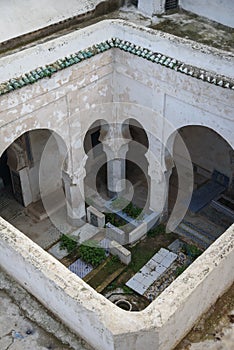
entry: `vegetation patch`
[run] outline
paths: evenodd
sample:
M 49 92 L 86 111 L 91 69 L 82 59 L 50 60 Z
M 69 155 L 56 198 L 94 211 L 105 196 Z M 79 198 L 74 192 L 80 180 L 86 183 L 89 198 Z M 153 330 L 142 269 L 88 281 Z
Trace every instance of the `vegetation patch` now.
M 108 259 L 98 271 L 92 278 L 88 280 L 89 285 L 95 289 L 99 292 L 100 292 L 109 284 L 115 279 L 116 279 L 121 272 L 125 269 L 125 265 L 121 263 L 118 257 L 112 256 L 108 258 Z
M 81 259 L 87 263 L 93 265 L 91 266 L 96 267 L 102 263 L 105 259 L 106 258 L 105 251 L 102 247 L 100 247 L 96 241 L 88 240 L 90 241 L 85 242 L 85 244 L 82 244 L 79 248 Z
M 183 253 L 187 255 L 189 257 L 193 259 L 191 260 L 194 260 L 203 253 L 202 252 L 200 249 L 193 245 L 185 243 L 182 248 L 183 249 L 181 249 Z
M 140 221 L 141 220 L 143 219 L 143 215 L 142 210 L 143 209 L 139 208 L 132 203 L 129 203 L 123 210 L 123 212 L 127 214 L 129 216 Z
M 147 235 L 149 236 L 147 237 L 155 237 L 157 236 L 165 233 L 165 225 L 161 224 L 158 225 L 158 226 L 148 231 Z
M 108 213 L 106 214 L 105 215 L 105 219 L 106 223 L 110 223 L 116 227 L 122 227 L 126 225 L 127 224 L 124 220 L 114 213 Z
M 77 249 L 77 245 L 78 245 L 76 241 L 71 237 L 67 236 L 68 235 L 63 234 L 60 240 L 60 250 L 65 249 L 66 249 L 68 253 L 71 253 L 76 247 Z

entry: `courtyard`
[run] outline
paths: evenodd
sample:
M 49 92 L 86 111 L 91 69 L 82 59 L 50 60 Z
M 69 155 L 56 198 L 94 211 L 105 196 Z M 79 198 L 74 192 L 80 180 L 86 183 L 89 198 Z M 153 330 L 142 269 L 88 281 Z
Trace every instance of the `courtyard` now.
M 226 314 L 221 320 L 229 330 L 233 320 L 230 286 L 233 282 L 234 165 L 233 136 L 233 19 L 230 14 L 233 7 L 230 0 L 220 4 L 215 0 L 208 5 L 188 0 L 111 0 L 73 1 L 70 7 L 62 0 L 45 9 L 36 4 L 31 17 L 17 16 L 11 22 L 12 14 L 22 14 L 26 1 L 14 12 L 9 4 L 0 6 L 4 14 L 0 42 L 0 215 L 1 309 L 7 320 L 0 329 L 0 343 L 4 348 L 81 349 L 91 346 L 101 350 L 149 349 L 170 350 L 194 327 L 193 331 L 177 348 L 186 350 L 212 346 L 214 341 L 230 345 L 230 330 L 225 331 L 208 309 L 212 306 L 215 314 Z M 223 309 L 219 299 L 225 291 Z

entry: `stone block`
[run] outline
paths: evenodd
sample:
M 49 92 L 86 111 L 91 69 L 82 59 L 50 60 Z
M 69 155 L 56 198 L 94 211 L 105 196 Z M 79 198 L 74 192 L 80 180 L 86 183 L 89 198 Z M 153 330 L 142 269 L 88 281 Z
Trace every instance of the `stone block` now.
M 90 205 L 87 209 L 87 218 L 88 222 L 94 226 L 99 227 L 104 227 L 105 225 L 105 215 L 97 210 L 97 209 L 91 206 Z
M 129 235 L 129 243 L 131 244 L 136 242 L 145 236 L 147 232 L 147 224 L 148 223 L 144 222 L 142 223 L 132 231 Z
M 106 226 L 106 238 L 107 238 L 111 240 L 117 241 L 119 244 L 123 245 L 127 243 L 126 233 L 122 230 L 109 223 L 107 223 Z
M 111 241 L 110 244 L 110 251 L 112 255 L 118 256 L 121 261 L 122 262 L 127 265 L 131 262 L 131 252 L 122 246 L 122 245 L 115 241 Z

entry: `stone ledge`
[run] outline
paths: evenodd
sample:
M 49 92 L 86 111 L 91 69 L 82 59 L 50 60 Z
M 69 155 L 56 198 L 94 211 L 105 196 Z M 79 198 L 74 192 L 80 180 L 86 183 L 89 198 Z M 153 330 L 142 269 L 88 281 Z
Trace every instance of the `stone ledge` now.
M 158 52 L 153 52 L 146 48 L 137 45 L 128 41 L 125 41 L 118 38 L 111 38 L 111 39 L 104 41 L 60 59 L 46 66 L 39 67 L 16 78 L 0 83 L 0 96 L 28 85 L 33 84 L 42 79 L 50 77 L 59 71 L 67 68 L 80 62 L 88 59 L 100 53 L 104 52 L 113 48 L 117 48 L 126 52 L 160 65 L 186 75 L 223 88 L 234 90 L 234 83 L 233 79 L 212 72 L 206 71 L 197 67 L 187 64 L 176 59 L 162 54 Z

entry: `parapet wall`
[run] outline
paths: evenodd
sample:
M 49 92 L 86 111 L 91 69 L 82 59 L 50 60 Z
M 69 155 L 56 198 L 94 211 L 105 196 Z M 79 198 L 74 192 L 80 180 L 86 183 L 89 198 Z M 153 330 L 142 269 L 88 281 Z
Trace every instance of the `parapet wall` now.
M 0 217 L 0 265 L 15 279 L 74 332 L 80 336 L 97 349 L 105 350 L 123 350 L 128 349 L 141 350 L 145 347 L 149 350 L 171 350 L 191 328 L 195 322 L 217 299 L 234 282 L 234 250 L 233 246 L 234 240 L 234 224 L 214 243 L 154 301 L 143 311 L 136 313 L 131 313 L 120 309 L 95 291 L 51 256 L 29 239 L 21 232 Z

